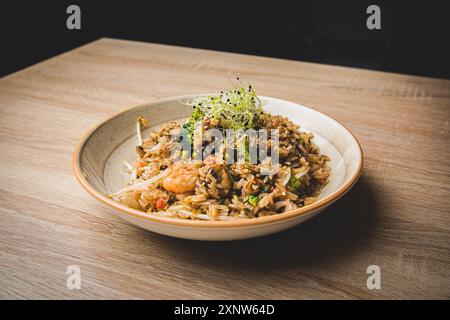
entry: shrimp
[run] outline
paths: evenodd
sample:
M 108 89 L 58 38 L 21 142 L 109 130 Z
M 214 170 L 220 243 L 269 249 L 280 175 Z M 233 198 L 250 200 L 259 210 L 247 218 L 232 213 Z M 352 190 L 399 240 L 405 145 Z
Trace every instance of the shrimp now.
M 185 164 L 176 164 L 167 170 L 169 170 L 168 175 L 162 180 L 162 185 L 167 191 L 172 192 L 178 194 L 183 194 L 191 192 L 195 189 L 198 176 L 198 170 L 195 165 Z

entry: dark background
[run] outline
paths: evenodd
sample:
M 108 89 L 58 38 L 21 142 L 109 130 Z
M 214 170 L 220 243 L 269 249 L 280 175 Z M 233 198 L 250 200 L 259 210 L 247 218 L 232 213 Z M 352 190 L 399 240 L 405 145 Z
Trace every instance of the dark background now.
M 332 0 L 320 1 L 305 0 L 261 1 L 161 1 L 128 1 L 18 1 L 2 4 L 0 24 L 2 36 L 0 77 L 101 37 L 111 37 L 251 54 L 411 74 L 443 78 L 450 78 L 450 64 L 446 61 L 450 55 L 449 44 L 450 14 L 444 1 L 427 1 L 421 0 L 399 1 Z M 81 30 L 67 30 L 66 25 L 66 9 L 72 3 L 81 7 Z M 366 9 L 372 3 L 381 7 L 381 30 L 367 30 L 366 25 Z

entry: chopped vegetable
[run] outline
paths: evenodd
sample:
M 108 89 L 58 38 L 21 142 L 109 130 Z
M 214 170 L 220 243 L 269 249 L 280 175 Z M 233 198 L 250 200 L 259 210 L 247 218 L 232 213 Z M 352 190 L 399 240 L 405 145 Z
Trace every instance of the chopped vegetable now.
M 143 161 L 139 161 L 137 162 L 136 163 L 135 161 L 134 166 L 136 169 L 141 168 L 147 166 L 147 163 Z
M 294 191 L 299 189 L 301 185 L 301 183 L 299 179 L 294 176 L 291 176 L 289 181 L 288 185 L 293 191 L 294 189 Z
M 137 145 L 138 147 L 142 146 L 143 141 L 142 140 L 142 136 L 141 131 L 142 127 L 146 128 L 149 124 L 148 120 L 145 118 L 141 116 L 139 116 L 136 121 L 137 140 Z
M 284 187 L 285 186 L 290 182 L 291 174 L 291 169 L 289 168 L 287 168 L 286 176 L 283 182 Z
M 245 162 L 249 162 L 250 157 L 249 146 L 249 141 L 246 139 L 244 143 L 240 143 L 237 145 L 237 149 L 240 154 L 244 154 L 244 158 Z
M 192 112 L 188 121 L 183 124 L 182 128 L 186 130 L 187 131 L 187 135 L 189 139 L 191 142 L 193 141 L 192 136 L 196 126 L 204 119 L 205 115 L 205 114 L 201 109 L 194 106 L 194 111 Z
M 134 169 L 134 167 L 128 162 L 124 160 L 125 161 L 123 161 L 127 169 L 128 170 L 130 171 Z
M 181 159 L 182 159 L 186 160 L 188 157 L 188 151 L 186 150 L 182 150 L 180 155 Z
M 269 192 L 271 188 L 271 186 L 270 185 L 266 185 L 264 188 L 265 193 L 266 192 Z
M 305 165 L 301 167 L 302 168 L 297 169 L 295 173 L 295 177 L 298 179 L 302 177 L 303 176 L 308 173 L 309 169 L 309 165 Z
M 259 201 L 260 200 L 258 196 L 253 195 L 249 195 L 248 202 L 248 203 L 254 207 Z
M 164 177 L 168 174 L 168 173 L 167 169 L 156 176 L 153 177 L 147 180 L 141 181 L 133 185 L 124 188 L 116 192 L 109 195 L 109 196 L 113 198 L 125 192 L 146 188 L 148 186 L 158 181 Z
M 162 209 L 165 205 L 166 201 L 164 200 L 166 199 L 160 198 L 156 201 L 155 207 L 157 208 L 155 209 Z

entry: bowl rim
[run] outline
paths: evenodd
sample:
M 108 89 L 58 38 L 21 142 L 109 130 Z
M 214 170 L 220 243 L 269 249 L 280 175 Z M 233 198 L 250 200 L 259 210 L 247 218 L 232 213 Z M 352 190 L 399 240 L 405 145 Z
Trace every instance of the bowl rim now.
M 96 199 L 112 208 L 136 218 L 142 219 L 161 224 L 168 224 L 174 226 L 212 228 L 218 228 L 251 227 L 260 225 L 286 221 L 301 216 L 313 213 L 326 207 L 341 197 L 352 188 L 361 175 L 364 161 L 364 156 L 361 145 L 353 133 L 346 127 L 336 120 L 324 113 L 298 103 L 290 101 L 267 96 L 260 96 L 260 98 L 264 98 L 292 103 L 319 113 L 343 128 L 353 138 L 357 145 L 361 160 L 356 171 L 345 184 L 342 185 L 336 190 L 327 196 L 309 205 L 287 212 L 274 215 L 249 219 L 221 221 L 212 221 L 180 219 L 161 217 L 149 214 L 143 211 L 131 208 L 117 202 L 98 191 L 90 184 L 82 172 L 81 163 L 81 155 L 84 147 L 92 135 L 106 123 L 133 109 L 171 101 L 178 100 L 205 95 L 205 93 L 174 96 L 143 103 L 126 108 L 110 116 L 98 123 L 82 135 L 74 150 L 72 157 L 72 168 L 76 178 L 83 188 Z

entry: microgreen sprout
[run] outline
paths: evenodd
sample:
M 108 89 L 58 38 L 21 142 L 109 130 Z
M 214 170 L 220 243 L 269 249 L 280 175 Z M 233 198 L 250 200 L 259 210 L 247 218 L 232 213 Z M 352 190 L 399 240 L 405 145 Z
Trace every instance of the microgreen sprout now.
M 234 86 L 230 91 L 214 96 L 204 96 L 193 99 L 186 103 L 192 106 L 194 110 L 188 120 L 182 127 L 191 135 L 197 125 L 208 119 L 217 123 L 218 127 L 223 129 L 244 130 L 252 128 L 255 129 L 259 127 L 259 118 L 262 112 L 262 108 L 261 103 L 253 87 L 249 84 L 242 84 L 239 86 Z

